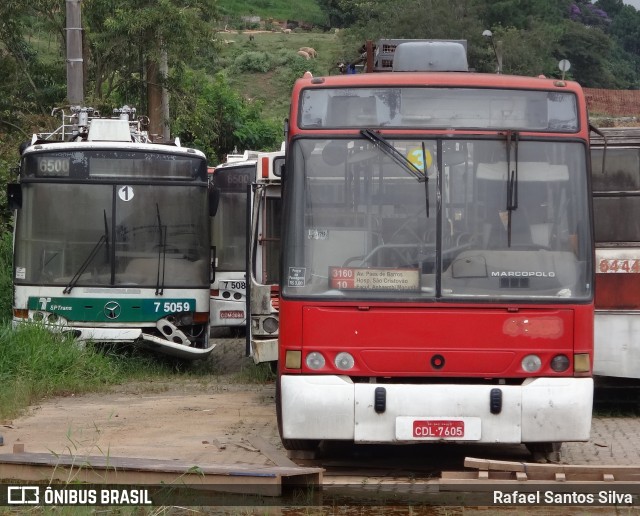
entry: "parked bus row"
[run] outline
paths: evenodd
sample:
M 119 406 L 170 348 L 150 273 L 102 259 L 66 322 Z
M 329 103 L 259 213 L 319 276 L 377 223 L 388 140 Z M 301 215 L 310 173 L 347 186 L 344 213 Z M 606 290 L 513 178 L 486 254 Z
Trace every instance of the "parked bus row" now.
M 237 155 L 208 174 L 204 155 L 195 149 L 150 143 L 129 111 L 107 120 L 79 110 L 68 116 L 64 144 L 36 137 L 22 152 L 20 182 L 8 190 L 11 206 L 16 209 L 14 322 L 38 320 L 84 339 L 134 342 L 182 357 L 199 358 L 211 352 L 210 327 L 247 327 L 247 352 L 257 362 L 277 362 L 276 407 L 281 440 L 288 450 L 313 450 L 324 440 L 363 443 L 410 443 L 433 441 L 522 443 L 541 456 L 552 457 L 561 442 L 589 439 L 594 374 L 634 376 L 638 259 L 634 212 L 639 189 L 638 146 L 610 138 L 609 146 L 592 139 L 583 89 L 572 81 L 469 73 L 463 41 L 396 41 L 378 44 L 378 57 L 392 54 L 391 71 L 299 79 L 293 89 L 284 151 Z M 378 71 L 372 58 L 367 58 L 368 71 Z M 594 262 L 594 226 L 598 245 Z M 630 367 L 620 374 L 623 359 Z M 596 350 L 594 354 L 594 291 Z

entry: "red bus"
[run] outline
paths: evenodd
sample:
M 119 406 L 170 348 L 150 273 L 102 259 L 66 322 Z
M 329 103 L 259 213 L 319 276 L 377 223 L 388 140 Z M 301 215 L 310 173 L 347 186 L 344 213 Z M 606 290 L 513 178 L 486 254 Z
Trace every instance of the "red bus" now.
M 595 375 L 611 377 L 640 379 L 640 344 L 637 339 L 640 329 L 640 127 L 623 128 L 600 128 L 606 139 L 606 145 L 603 137 L 592 135 L 591 141 L 593 194 L 595 231 L 595 266 L 596 278 L 594 346 L 595 353 L 593 370 Z
M 580 85 L 563 80 L 443 71 L 393 72 L 302 78 L 295 83 L 292 94 L 282 198 L 283 213 L 279 353 L 276 401 L 280 437 L 287 450 L 314 450 L 322 439 L 363 443 L 414 443 L 428 441 L 460 441 L 484 443 L 524 443 L 535 454 L 557 454 L 559 442 L 589 440 L 592 413 L 593 295 L 594 281 L 588 114 Z M 453 63 L 434 55 L 443 44 L 419 50 L 426 63 Z

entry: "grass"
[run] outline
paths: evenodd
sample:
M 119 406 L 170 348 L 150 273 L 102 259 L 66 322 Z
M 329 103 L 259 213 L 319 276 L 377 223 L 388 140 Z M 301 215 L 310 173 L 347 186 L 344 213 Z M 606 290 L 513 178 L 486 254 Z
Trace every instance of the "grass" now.
M 231 87 L 239 92 L 246 98 L 263 102 L 264 107 L 263 112 L 265 117 L 281 120 L 288 116 L 290 94 L 294 81 L 308 69 L 315 75 L 329 75 L 337 73 L 336 62 L 342 59 L 338 36 L 332 33 L 304 33 L 296 32 L 289 34 L 278 32 L 259 32 L 252 35 L 254 39 L 249 41 L 249 35 L 243 33 L 233 34 L 225 34 L 219 38 L 234 42 L 224 46 L 221 57 Z M 233 64 L 242 59 L 243 53 L 260 52 L 265 53 L 269 68 L 267 72 L 256 72 L 237 69 Z M 318 54 L 316 59 L 306 60 L 296 54 L 298 49 L 305 46 L 314 48 Z
M 281 20 L 290 20 L 322 25 L 327 22 L 327 17 L 320 8 L 315 0 L 220 0 L 219 5 L 220 13 L 225 17 L 230 17 L 239 19 L 244 16 L 259 16 L 264 20 L 270 19 Z
M 110 386 L 132 380 L 172 377 L 176 373 L 171 364 L 144 354 L 132 352 L 124 353 L 108 348 L 100 348 L 90 345 L 82 345 L 71 338 L 58 334 L 52 334 L 42 327 L 35 325 L 25 325 L 15 330 L 6 324 L 0 331 L 0 416 L 0 420 L 16 416 L 26 407 L 46 397 L 104 390 Z
M 24 325 L 14 330 L 8 323 L 0 328 L 0 421 L 16 417 L 27 407 L 49 397 L 108 391 L 115 386 L 124 384 L 140 392 L 162 391 L 177 382 L 194 381 L 208 385 L 221 381 L 242 384 L 263 384 L 273 382 L 275 377 L 268 363 L 256 365 L 248 358 L 238 372 L 219 378 L 227 371 L 221 371 L 216 359 L 189 363 L 133 347 L 123 345 L 101 346 L 80 343 L 69 337 L 47 331 L 44 327 L 34 324 Z

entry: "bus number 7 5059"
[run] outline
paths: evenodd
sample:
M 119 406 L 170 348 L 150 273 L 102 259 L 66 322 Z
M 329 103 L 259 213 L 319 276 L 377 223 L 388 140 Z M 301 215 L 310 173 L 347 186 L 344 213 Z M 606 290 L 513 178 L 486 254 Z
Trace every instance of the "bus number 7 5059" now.
M 162 305 L 162 311 L 166 313 L 183 312 L 187 312 L 191 310 L 190 302 L 167 302 L 163 303 L 159 302 L 154 302 L 155 312 L 159 312 Z

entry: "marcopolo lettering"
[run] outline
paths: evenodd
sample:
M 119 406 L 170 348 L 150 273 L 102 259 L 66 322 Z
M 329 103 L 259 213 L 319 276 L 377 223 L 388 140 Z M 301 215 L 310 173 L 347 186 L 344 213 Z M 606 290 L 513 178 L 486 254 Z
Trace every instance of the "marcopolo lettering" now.
M 556 277 L 556 273 L 552 271 L 547 272 L 541 271 L 495 271 L 490 273 L 492 277 L 531 277 L 552 278 Z

